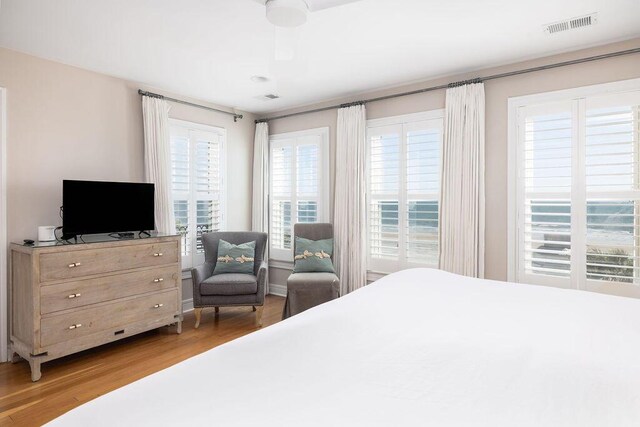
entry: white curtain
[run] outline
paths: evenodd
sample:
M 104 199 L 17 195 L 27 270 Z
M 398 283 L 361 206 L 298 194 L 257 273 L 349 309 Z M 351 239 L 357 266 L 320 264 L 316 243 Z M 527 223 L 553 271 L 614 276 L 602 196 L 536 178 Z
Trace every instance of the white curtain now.
M 334 231 L 335 263 L 340 279 L 342 296 L 367 284 L 366 283 L 366 202 L 365 198 L 366 184 L 365 168 L 366 160 L 366 111 L 364 105 L 358 105 L 338 109 L 335 171 Z
M 161 233 L 176 233 L 171 184 L 171 169 L 168 106 L 167 102 L 162 99 L 147 96 L 143 96 L 142 101 L 144 136 L 144 148 L 145 178 L 147 182 L 155 184 L 155 222 L 156 230 Z
M 269 165 L 269 132 L 268 123 L 262 122 L 256 124 L 254 144 L 253 167 L 253 187 L 252 210 L 252 231 L 267 232 L 269 225 L 268 221 Z
M 269 228 L 269 219 L 268 215 L 269 211 L 269 128 L 267 122 L 256 123 L 254 143 L 253 170 L 252 212 L 252 231 L 263 232 L 268 232 Z M 269 260 L 269 246 L 267 243 L 264 259 Z M 269 293 L 269 276 L 267 271 L 266 292 Z
M 484 161 L 485 129 L 485 101 L 484 86 L 481 82 L 447 89 L 444 128 L 444 136 L 442 160 L 442 185 L 440 203 L 440 268 L 447 271 L 473 277 L 484 278 L 485 214 Z

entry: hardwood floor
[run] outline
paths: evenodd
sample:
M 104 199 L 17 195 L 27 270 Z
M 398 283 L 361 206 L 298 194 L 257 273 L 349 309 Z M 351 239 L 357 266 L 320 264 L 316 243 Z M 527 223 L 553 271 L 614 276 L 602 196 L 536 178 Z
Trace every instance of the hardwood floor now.
M 41 381 L 31 382 L 28 363 L 24 361 L 0 364 L 0 426 L 39 426 L 76 407 L 101 395 L 248 333 L 255 331 L 254 314 L 251 307 L 234 308 L 222 308 L 216 317 L 213 309 L 205 309 L 199 329 L 194 329 L 195 320 L 193 312 L 185 314 L 182 334 L 178 335 L 167 328 L 162 328 L 43 364 Z M 263 328 L 276 323 L 281 319 L 284 298 L 269 295 L 266 299 L 263 317 Z

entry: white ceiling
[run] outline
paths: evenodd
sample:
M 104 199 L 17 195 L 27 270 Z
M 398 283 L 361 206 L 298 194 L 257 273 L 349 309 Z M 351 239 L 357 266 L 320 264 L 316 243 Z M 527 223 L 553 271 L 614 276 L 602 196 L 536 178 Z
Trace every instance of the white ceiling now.
M 458 73 L 608 42 L 640 36 L 640 0 L 365 0 L 311 13 L 308 21 L 290 40 L 298 39 L 297 60 L 285 67 L 274 62 L 275 29 L 264 17 L 264 7 L 254 0 L 0 0 L 0 46 L 142 83 L 179 94 L 257 113 L 273 111 L 442 75 Z M 598 23 L 592 27 L 549 36 L 542 31 L 544 24 L 593 12 L 598 12 Z M 267 93 L 277 93 L 282 99 L 267 102 L 256 98 Z M 257 84 L 249 79 L 254 75 L 268 76 L 271 82 Z

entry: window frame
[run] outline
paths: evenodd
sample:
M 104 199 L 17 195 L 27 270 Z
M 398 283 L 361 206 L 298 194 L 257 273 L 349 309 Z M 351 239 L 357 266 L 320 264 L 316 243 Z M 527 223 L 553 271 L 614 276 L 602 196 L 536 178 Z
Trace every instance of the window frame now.
M 419 267 L 425 267 L 438 268 L 438 262 L 433 264 L 409 262 L 406 255 L 406 236 L 401 239 L 400 234 L 406 233 L 406 219 L 402 213 L 406 211 L 407 201 L 412 199 L 407 190 L 407 133 L 421 128 L 420 124 L 432 122 L 439 122 L 437 126 L 440 130 L 440 148 L 438 173 L 441 177 L 442 165 L 442 146 L 443 142 L 445 109 L 437 109 L 427 111 L 367 120 L 366 145 L 366 166 L 365 175 L 367 179 L 366 200 L 367 211 L 366 218 L 366 228 L 367 232 L 366 243 L 367 271 L 369 279 L 374 279 L 403 269 Z M 371 224 L 370 205 L 372 199 L 370 170 L 371 138 L 375 129 L 388 128 L 400 128 L 400 171 L 398 195 L 398 223 L 399 235 L 397 260 L 385 260 L 378 258 L 372 258 L 370 246 L 371 242 L 370 235 Z M 440 218 L 441 178 L 436 200 L 438 201 L 438 253 L 435 257 L 439 258 Z
M 320 139 L 319 144 L 318 181 L 319 185 L 318 202 L 318 222 L 330 222 L 330 197 L 329 136 L 329 127 L 323 127 L 269 135 L 269 205 L 268 209 L 269 217 L 269 258 L 277 263 L 281 262 L 288 266 L 293 265 L 293 243 L 290 249 L 272 248 L 271 232 L 273 213 L 273 201 L 275 200 L 272 186 L 273 170 L 273 148 L 277 146 L 291 146 L 293 151 L 291 167 L 291 233 L 293 237 L 293 228 L 297 220 L 296 216 L 298 196 L 296 178 L 296 166 L 297 162 L 296 147 L 306 144 L 296 140 L 309 137 L 316 137 Z
M 196 147 L 191 138 L 197 138 L 198 135 L 214 134 L 220 138 L 220 154 L 219 163 L 220 185 L 220 193 L 217 199 L 220 205 L 220 229 L 225 231 L 227 216 L 227 181 L 226 177 L 227 165 L 227 132 L 226 128 L 209 125 L 177 119 L 169 118 L 170 147 L 172 138 L 177 134 L 181 133 L 189 139 L 189 152 L 190 178 L 189 182 L 190 188 L 188 192 L 189 220 L 189 229 L 192 226 L 191 221 L 197 222 L 197 207 L 198 193 L 194 178 L 196 164 L 195 159 Z M 204 252 L 200 253 L 196 252 L 197 238 L 192 238 L 191 243 L 186 235 L 182 240 L 182 245 L 192 243 L 191 251 L 186 255 L 182 254 L 182 270 L 187 271 L 194 267 L 203 263 L 205 259 Z M 176 192 L 171 187 L 172 201 Z
M 623 296 L 640 297 L 640 286 L 628 283 L 587 279 L 586 240 L 579 231 L 587 231 L 587 204 L 589 197 L 585 167 L 586 115 L 589 103 L 597 102 L 607 97 L 619 96 L 622 103 L 625 97 L 640 96 L 640 78 L 621 81 L 508 98 L 508 204 L 507 280 L 511 282 L 531 283 L 570 289 L 586 290 Z M 572 120 L 572 131 L 571 190 L 570 194 L 571 206 L 571 272 L 568 278 L 562 279 L 536 275 L 534 279 L 522 273 L 523 264 L 521 234 L 524 203 L 523 177 L 521 173 L 522 156 L 523 112 L 527 109 L 534 112 L 556 107 L 562 103 L 570 108 Z M 616 200 L 614 191 L 606 197 L 612 200 Z M 572 230 L 574 226 L 580 228 L 576 231 Z

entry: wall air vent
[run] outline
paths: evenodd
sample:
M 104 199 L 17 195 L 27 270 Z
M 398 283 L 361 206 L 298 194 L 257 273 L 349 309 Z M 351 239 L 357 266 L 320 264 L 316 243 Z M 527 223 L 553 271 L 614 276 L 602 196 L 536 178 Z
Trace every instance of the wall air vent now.
M 544 26 L 544 31 L 548 34 L 553 34 L 567 31 L 591 26 L 597 23 L 597 13 L 593 13 L 588 15 L 577 17 L 570 19 L 549 24 Z

